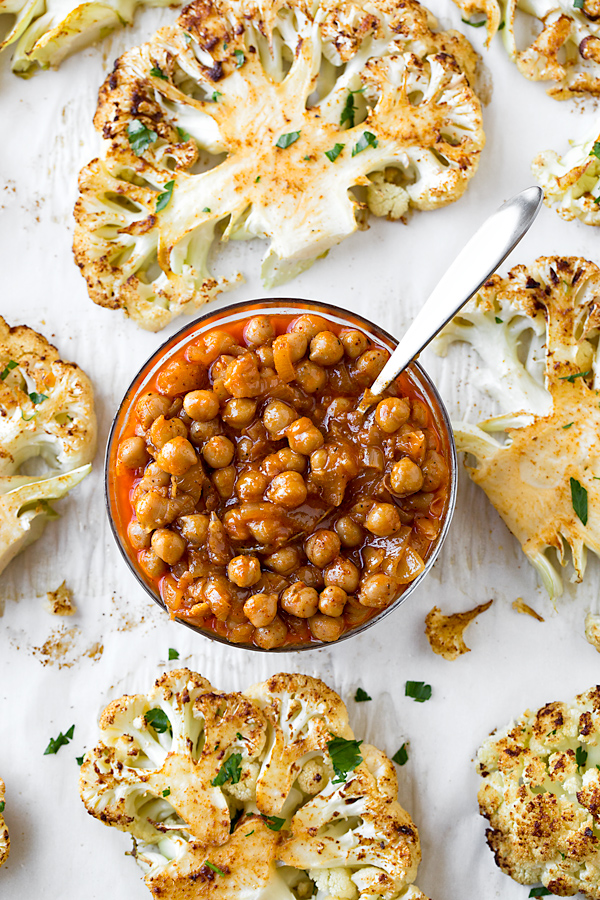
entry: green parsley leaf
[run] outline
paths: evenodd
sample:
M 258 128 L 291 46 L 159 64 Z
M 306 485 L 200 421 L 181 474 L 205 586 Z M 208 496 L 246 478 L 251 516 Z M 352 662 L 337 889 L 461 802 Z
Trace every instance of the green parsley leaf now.
M 210 862 L 211 861 L 206 860 L 204 864 L 206 866 L 218 874 L 222 876 L 225 876 L 225 872 L 224 872 L 218 867 Z
M 600 196 L 594 198 L 594 202 L 596 205 L 600 204 Z
M 236 68 L 241 68 L 244 64 L 246 60 L 245 55 L 241 49 L 237 49 L 233 52 L 236 58 Z
M 230 834 L 233 833 L 238 822 L 244 813 L 244 808 L 236 810 L 231 818 L 230 823 Z
M 167 732 L 172 735 L 172 727 L 169 719 L 166 713 L 161 708 L 153 708 L 146 713 L 144 717 L 146 724 L 150 726 L 158 733 L 163 733 Z
M 182 128 L 178 126 L 177 125 L 177 130 L 180 141 L 185 142 L 190 140 L 191 138 L 190 134 L 187 132 Z
M 575 513 L 585 527 L 587 525 L 588 517 L 588 493 L 585 487 L 583 487 L 577 479 L 570 477 L 570 483 L 572 504 Z
M 44 752 L 44 755 L 51 755 L 56 754 L 61 747 L 67 745 L 73 737 L 75 725 L 73 725 L 63 734 L 61 731 L 56 739 L 50 738 L 48 745 Z
M 188 33 L 184 33 L 184 38 L 189 47 L 190 43 L 191 45 L 192 39 L 192 38 L 190 34 Z
M 163 80 L 168 80 L 168 76 L 164 74 L 159 66 L 155 66 L 150 70 L 150 74 L 155 77 L 159 78 Z
M 559 380 L 564 380 L 570 383 L 574 383 L 576 378 L 580 378 L 586 377 L 591 374 L 592 369 L 582 372 L 574 373 L 570 375 L 566 376 L 561 376 Z
M 11 359 L 6 366 L 0 374 L 0 380 L 4 381 L 7 377 L 10 371 L 18 366 L 18 363 Z
M 261 178 L 261 176 L 260 175 L 255 178 L 255 183 L 256 183 L 260 182 Z
M 250 836 L 255 833 L 255 832 L 254 828 L 251 832 L 245 834 L 244 836 L 246 837 Z
M 392 760 L 400 766 L 405 765 L 408 760 L 408 756 L 407 747 L 406 743 L 403 744 L 396 753 L 392 756 Z
M 223 44 L 223 48 L 225 51 L 228 47 L 228 42 L 224 42 Z
M 504 29 L 506 24 L 505 21 L 502 21 L 498 27 L 498 31 L 500 31 Z
M 5 810 L 5 801 L 0 801 L 0 813 L 3 813 Z
M 211 97 L 212 102 L 218 102 L 219 99 L 222 95 L 222 93 L 216 90 L 214 90 Z
M 241 775 L 241 763 L 242 757 L 241 753 L 233 753 L 220 768 L 218 773 L 211 783 L 214 786 L 223 786 L 228 780 L 232 784 L 236 784 L 240 781 Z
M 300 136 L 301 132 L 299 131 L 295 131 L 280 136 L 275 145 L 277 147 L 281 149 L 286 149 L 298 140 Z
M 129 124 L 127 128 L 127 134 L 130 145 L 135 155 L 141 156 L 152 143 L 156 141 L 157 137 L 156 133 L 148 128 L 138 119 L 133 119 Z
M 333 163 L 338 157 L 341 153 L 345 145 L 337 142 L 331 150 L 325 152 L 326 157 Z
M 499 324 L 503 323 L 503 319 L 497 316 L 495 316 L 495 321 L 498 325 Z
M 340 126 L 343 126 L 347 121 L 349 129 L 355 126 L 355 108 L 353 94 L 351 91 L 347 97 L 344 108 L 343 108 L 340 119 Z
M 541 886 L 543 887 L 532 888 L 529 893 L 529 898 L 533 898 L 545 896 L 552 895 L 551 891 L 545 887 Z
M 365 131 L 354 146 L 352 150 L 352 155 L 353 157 L 366 149 L 370 146 L 374 148 L 378 147 L 378 140 L 372 132 Z
M 582 767 L 585 765 L 588 755 L 588 751 L 581 746 L 577 746 L 575 753 L 575 757 L 576 763 L 578 767 Z
M 405 696 L 412 698 L 417 702 L 424 702 L 430 699 L 432 695 L 432 689 L 430 685 L 423 682 L 407 681 L 405 685 Z
M 29 398 L 34 405 L 37 405 L 48 399 L 48 396 L 42 393 L 32 392 L 28 394 Z
M 572 422 L 562 426 L 563 431 L 564 430 L 568 429 L 573 426 L 574 422 Z
M 167 787 L 166 789 L 162 791 L 162 795 L 163 797 L 167 797 L 170 796 L 171 792 L 171 791 L 170 787 Z
M 371 696 L 368 695 L 360 686 L 357 690 L 354 698 L 355 702 L 364 702 L 372 700 Z
M 156 212 L 159 212 L 163 210 L 167 207 L 171 200 L 175 183 L 174 180 L 170 180 L 164 185 L 164 189 L 158 196 L 156 206 Z
M 211 212 L 211 208 L 207 207 L 206 207 L 201 210 L 205 213 L 209 213 Z
M 236 733 L 236 738 L 243 741 L 245 740 L 244 736 L 239 732 Z
M 179 659 L 179 652 L 173 648 L 169 648 L 168 653 L 168 659 L 171 660 L 175 660 Z
M 487 19 L 483 19 L 483 20 L 477 22 L 473 22 L 463 18 L 460 19 L 463 23 L 468 25 L 472 27 L 479 28 L 485 26 L 487 23 Z
M 333 739 L 327 743 L 327 749 L 329 753 L 336 777 L 332 783 L 342 783 L 346 781 L 346 777 L 348 772 L 352 771 L 361 763 L 363 759 L 360 753 L 360 746 L 363 741 L 349 740 L 340 737 L 333 737 Z
M 21 417 L 24 421 L 28 422 L 35 418 L 35 417 L 37 413 L 35 411 L 30 417 L 26 417 L 23 412 L 22 410 L 21 412 Z
M 280 831 L 285 822 L 285 818 L 281 818 L 274 816 L 261 815 L 261 817 L 269 829 L 276 832 Z
M 573 5 L 575 9 L 580 9 L 581 11 L 584 7 L 584 0 L 574 0 Z
M 85 754 L 82 755 L 76 758 L 77 765 L 81 767 L 83 765 L 84 759 Z

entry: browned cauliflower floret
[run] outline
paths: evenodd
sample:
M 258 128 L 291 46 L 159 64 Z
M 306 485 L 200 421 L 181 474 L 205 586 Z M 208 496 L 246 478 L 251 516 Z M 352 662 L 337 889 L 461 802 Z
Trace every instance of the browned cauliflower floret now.
M 570 141 L 571 145 L 562 158 L 553 150 L 546 150 L 534 158 L 531 168 L 534 176 L 544 191 L 544 201 L 547 206 L 555 206 L 557 213 L 567 221 L 579 219 L 587 225 L 600 226 L 600 138 L 598 124 L 594 125 L 583 138 L 577 141 Z
M 5 823 L 4 817 L 5 801 L 5 785 L 1 778 L 0 780 L 0 867 L 4 864 L 8 858 L 10 849 L 10 839 L 8 829 Z
M 74 242 L 75 257 L 95 303 L 121 309 L 144 327 L 157 331 L 182 312 L 190 312 L 230 286 L 232 278 L 214 277 L 207 262 L 213 242 L 258 237 L 271 241 L 261 269 L 265 286 L 275 286 L 299 273 L 362 225 L 368 207 L 375 214 L 399 218 L 408 208 L 435 209 L 460 197 L 477 167 L 484 141 L 480 106 L 471 86 L 476 57 L 466 39 L 456 33 L 434 33 L 435 21 L 415 0 L 376 0 L 366 8 L 356 0 L 339 5 L 330 0 L 307 4 L 302 0 L 194 0 L 174 26 L 159 30 L 151 41 L 122 55 L 102 89 L 94 123 L 108 143 L 105 158 L 92 161 L 81 173 Z M 352 192 L 362 187 L 366 202 Z
M 471 621 L 491 606 L 493 601 L 491 600 L 486 603 L 482 604 L 467 612 L 444 615 L 436 605 L 427 615 L 425 621 L 426 627 L 425 632 L 433 652 L 449 660 L 455 660 L 460 655 L 471 651 L 466 645 L 463 636 L 464 631 Z
M 489 821 L 487 840 L 500 868 L 521 884 L 542 884 L 556 895 L 571 896 L 580 891 L 592 900 L 600 898 L 600 770 L 600 685 L 574 698 L 574 703 L 551 702 L 534 713 L 527 711 L 514 723 L 487 739 L 478 752 L 478 770 L 483 779 L 479 792 L 480 811 Z

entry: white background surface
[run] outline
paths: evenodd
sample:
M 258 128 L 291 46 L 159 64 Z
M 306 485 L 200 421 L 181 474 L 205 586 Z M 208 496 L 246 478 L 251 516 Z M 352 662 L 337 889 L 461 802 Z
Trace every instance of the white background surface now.
M 1 575 L 0 588 L 0 775 L 7 784 L 6 815 L 12 842 L 10 861 L 0 872 L 0 897 L 20 900 L 31 897 L 84 900 L 148 897 L 134 861 L 122 854 L 130 848 L 130 838 L 89 818 L 79 800 L 77 756 L 95 743 L 97 714 L 111 697 L 146 689 L 165 666 L 169 646 L 179 650 L 182 663 L 202 673 L 219 689 L 238 690 L 278 670 L 301 671 L 322 677 L 346 699 L 355 732 L 392 754 L 409 740 L 409 763 L 399 771 L 400 799 L 418 824 L 424 853 L 417 884 L 435 900 L 527 897 L 528 891 L 499 872 L 487 847 L 476 801 L 478 780 L 471 760 L 486 734 L 526 708 L 570 697 L 600 680 L 600 658 L 582 634 L 585 611 L 598 591 L 600 566 L 591 559 L 585 585 L 569 587 L 554 611 L 517 545 L 481 492 L 462 474 L 454 526 L 430 578 L 397 613 L 362 636 L 323 650 L 272 656 L 216 645 L 169 621 L 137 585 L 115 547 L 104 512 L 102 489 L 103 452 L 112 415 L 131 377 L 160 342 L 185 323 L 180 319 L 161 335 L 146 334 L 119 314 L 93 306 L 70 252 L 77 172 L 100 148 L 92 124 L 97 90 L 116 57 L 176 15 L 169 10 L 142 13 L 136 26 L 67 61 L 60 69 L 23 82 L 10 73 L 8 53 L 0 59 L 0 176 L 3 182 L 0 215 L 0 311 L 10 324 L 25 323 L 42 332 L 92 377 L 96 391 L 101 440 L 92 475 L 59 506 L 63 517 Z M 493 98 L 484 111 L 487 142 L 480 168 L 463 199 L 440 211 L 414 214 L 408 225 L 373 220 L 370 231 L 353 236 L 286 289 L 291 296 L 321 299 L 361 312 L 398 336 L 453 257 L 482 219 L 505 199 L 530 183 L 529 162 L 541 149 L 565 150 L 568 137 L 580 135 L 594 116 L 594 105 L 550 100 L 541 84 L 526 82 L 508 60 L 498 37 L 491 52 L 483 50 L 485 30 L 465 27 L 450 0 L 431 5 L 445 27 L 462 27 L 482 55 L 493 85 Z M 535 227 L 511 258 L 512 264 L 532 261 L 537 255 L 578 254 L 600 263 L 597 231 L 543 210 Z M 445 361 L 428 354 L 424 360 L 454 416 L 475 419 L 475 405 L 493 410 L 477 390 L 477 362 L 456 346 Z M 468 609 L 492 596 L 494 604 L 465 634 L 472 652 L 451 663 L 433 655 L 424 636 L 424 616 L 435 603 L 448 613 Z M 263 249 L 257 242 L 228 250 L 228 260 L 245 272 L 246 283 L 217 303 L 265 295 L 256 276 Z M 66 579 L 73 590 L 80 613 L 64 623 L 43 610 L 44 595 Z M 72 629 L 68 653 L 50 662 L 39 649 L 63 629 Z M 427 681 L 434 687 L 431 701 L 420 705 L 403 696 L 406 679 Z M 43 756 L 48 740 L 75 723 L 74 741 L 55 756 Z M 510 605 L 520 595 L 546 618 L 544 625 L 514 611 Z M 373 696 L 373 702 L 357 705 L 351 700 L 359 684 Z M 90 657 L 99 644 L 104 648 L 99 659 Z

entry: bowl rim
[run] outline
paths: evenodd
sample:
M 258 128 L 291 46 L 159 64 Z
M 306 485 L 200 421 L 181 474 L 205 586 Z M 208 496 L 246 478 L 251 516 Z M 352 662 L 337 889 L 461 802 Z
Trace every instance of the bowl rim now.
M 449 530 L 455 509 L 458 485 L 458 457 L 450 417 L 434 382 L 420 363 L 414 359 L 407 368 L 417 375 L 416 384 L 427 392 L 429 399 L 433 399 L 437 425 L 445 430 L 449 455 L 449 491 L 445 517 L 435 544 L 421 572 L 392 604 L 378 611 L 365 622 L 341 635 L 335 642 L 316 641 L 304 644 L 286 645 L 265 650 L 254 645 L 234 642 L 170 614 L 163 600 L 144 579 L 124 546 L 113 515 L 109 482 L 109 470 L 116 433 L 125 405 L 131 408 L 133 400 L 147 378 L 152 374 L 153 362 L 170 347 L 181 343 L 184 337 L 191 340 L 194 332 L 200 329 L 209 319 L 226 317 L 244 309 L 251 318 L 252 311 L 272 307 L 284 311 L 289 307 L 297 307 L 309 314 L 320 309 L 339 318 L 348 317 L 363 325 L 369 332 L 380 335 L 394 348 L 399 341 L 385 329 L 358 313 L 326 302 L 307 298 L 269 297 L 239 301 L 208 311 L 189 322 L 163 342 L 141 365 L 127 387 L 113 417 L 107 439 L 104 463 L 104 498 L 107 515 L 114 540 L 131 573 L 146 592 L 169 618 L 211 641 L 244 650 L 266 654 L 317 650 L 338 645 L 361 634 L 381 621 L 401 606 L 428 575 L 438 557 Z M 135 383 L 139 383 L 138 391 L 131 395 Z M 216 321 L 214 327 L 219 327 Z

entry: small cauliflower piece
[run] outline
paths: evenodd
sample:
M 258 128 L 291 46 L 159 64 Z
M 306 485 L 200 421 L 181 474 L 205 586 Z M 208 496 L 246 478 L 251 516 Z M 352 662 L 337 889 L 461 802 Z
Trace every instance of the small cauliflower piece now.
M 332 869 L 319 869 L 309 870 L 309 876 L 314 882 L 317 888 L 317 898 L 324 900 L 358 900 L 358 889 L 351 879 L 352 874 L 352 870 L 342 866 Z
M 10 848 L 10 841 L 9 832 L 4 820 L 5 798 L 5 785 L 2 779 L 0 779 L 0 866 L 2 866 L 8 859 Z
M 540 622 L 545 622 L 544 618 L 535 611 L 532 607 L 525 603 L 522 598 L 517 598 L 512 604 L 512 608 L 518 612 L 522 614 L 528 615 Z
M 73 600 L 73 593 L 66 585 L 66 581 L 63 581 L 61 585 L 54 591 L 48 591 L 46 594 L 47 599 L 45 604 L 46 608 L 52 615 L 67 616 L 73 615 L 77 612 L 77 608 Z
M 480 605 L 469 611 L 447 615 L 443 614 L 438 606 L 434 606 L 427 615 L 425 621 L 426 627 L 425 632 L 432 651 L 448 660 L 455 660 L 460 655 L 471 651 L 464 642 L 463 634 L 468 624 L 481 613 L 489 609 L 494 601 L 490 600 L 486 603 Z
M 341 7 L 327 0 L 308 5 L 300 0 L 245 2 L 238 0 L 197 0 L 185 9 L 175 26 L 160 29 L 151 41 L 122 55 L 101 90 L 94 124 L 107 142 L 107 153 L 81 170 L 73 252 L 95 303 L 123 311 L 145 329 L 159 330 L 181 313 L 190 313 L 241 278 L 237 275 L 216 278 L 208 268 L 213 243 L 258 238 L 270 240 L 261 270 L 265 287 L 277 286 L 301 272 L 362 225 L 369 207 L 373 214 L 399 218 L 410 208 L 432 210 L 460 198 L 476 170 L 484 141 L 480 104 L 471 86 L 477 57 L 465 38 L 454 32 L 435 33 L 435 19 L 414 0 L 400 2 L 346 3 Z M 357 200 L 352 188 L 365 188 L 366 202 Z
M 584 579 L 587 548 L 600 554 L 600 392 L 597 388 L 596 340 L 600 323 L 600 268 L 582 258 L 542 257 L 529 267 L 516 266 L 505 279 L 495 274 L 444 331 L 436 345 L 442 354 L 453 341 L 466 340 L 476 349 L 492 376 L 481 380 L 507 412 L 474 425 L 465 422 L 453 423 L 458 448 L 473 457 L 477 464 L 466 468 L 474 482 L 480 485 L 538 572 L 552 600 L 562 594 L 562 580 L 547 551 L 554 547 L 561 565 L 566 565 L 566 546 L 571 549 L 575 582 Z
M 600 160 L 595 151 L 600 148 L 600 136 L 597 125 L 579 142 L 571 141 L 571 148 L 561 157 L 553 150 L 542 151 L 532 162 L 531 171 L 544 192 L 544 203 L 550 207 L 555 206 L 558 214 L 567 221 L 578 219 L 588 225 L 600 226 Z
M 585 618 L 585 635 L 588 642 L 600 653 L 600 615 L 589 610 Z
M 489 820 L 490 826 L 486 834 L 488 844 L 494 853 L 497 865 L 520 884 L 542 884 L 553 893 L 562 896 L 571 896 L 579 891 L 591 900 L 596 900 L 600 894 L 597 831 L 600 821 L 600 686 L 596 686 L 575 698 L 572 703 L 551 702 L 535 712 L 526 711 L 517 721 L 487 739 L 478 752 L 477 765 L 482 781 L 478 796 L 481 814 Z

